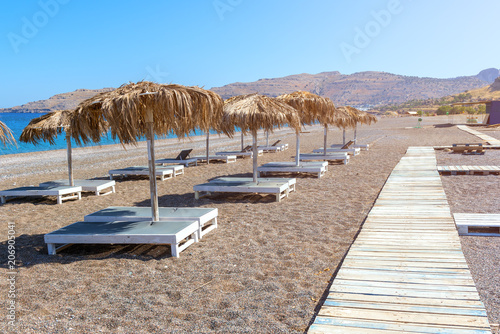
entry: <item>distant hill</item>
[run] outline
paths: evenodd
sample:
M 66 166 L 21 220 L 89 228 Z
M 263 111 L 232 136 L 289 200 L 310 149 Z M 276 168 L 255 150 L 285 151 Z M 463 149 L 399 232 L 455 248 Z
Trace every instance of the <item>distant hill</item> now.
M 342 74 L 338 71 L 315 74 L 302 74 L 292 75 L 280 78 L 262 79 L 254 82 L 244 83 L 237 82 L 220 87 L 210 89 L 219 94 L 225 99 L 237 95 L 258 92 L 270 96 L 275 96 L 299 90 L 303 90 L 331 98 L 336 105 L 375 106 L 401 103 L 412 100 L 438 98 L 481 88 L 492 83 L 500 73 L 498 69 L 491 68 L 481 71 L 478 75 L 444 79 L 430 78 L 398 75 L 384 72 L 361 72 L 348 75 Z M 48 99 L 28 103 L 10 108 L 0 109 L 0 112 L 40 113 L 75 108 L 80 102 L 93 96 L 98 93 L 112 90 L 114 88 L 105 88 L 96 90 L 82 89 L 67 93 L 57 94 Z
M 50 112 L 56 110 L 75 109 L 77 105 L 84 100 L 90 98 L 99 93 L 113 90 L 113 87 L 93 90 L 85 89 L 79 89 L 72 92 L 65 93 L 54 95 L 48 99 L 31 102 L 18 106 L 0 109 L 0 112 L 8 112 L 31 113 L 41 113 Z
M 475 102 L 489 100 L 500 100 L 500 77 L 497 77 L 492 84 L 479 88 L 471 90 L 467 90 L 459 93 L 437 98 L 421 99 L 412 100 L 397 104 L 380 105 L 370 110 L 372 112 L 382 114 L 386 114 L 403 113 L 407 111 L 416 111 L 420 110 L 431 113 L 436 112 L 440 106 L 452 105 L 453 103 L 468 102 Z
M 478 78 L 489 83 L 492 83 L 497 78 L 500 76 L 500 69 L 490 68 L 482 71 L 475 77 L 479 77 Z
M 301 74 L 271 79 L 261 79 L 255 82 L 243 83 L 234 83 L 221 87 L 215 87 L 210 90 L 220 94 L 224 99 L 232 96 L 257 92 L 271 96 L 276 96 L 284 93 L 288 93 L 298 90 L 305 90 L 313 93 L 331 98 L 336 105 L 353 105 L 357 106 L 401 103 L 409 100 L 435 98 L 454 94 L 482 87 L 493 82 L 495 73 L 499 73 L 499 69 L 487 69 L 474 76 L 465 76 L 447 79 L 442 79 L 399 75 L 382 72 L 362 72 L 346 75 L 336 72 L 325 72 L 317 74 Z
M 480 88 L 472 90 L 469 90 L 467 93 L 471 95 L 470 99 L 473 101 L 486 100 L 500 100 L 500 77 L 497 77 L 494 82 L 490 85 Z

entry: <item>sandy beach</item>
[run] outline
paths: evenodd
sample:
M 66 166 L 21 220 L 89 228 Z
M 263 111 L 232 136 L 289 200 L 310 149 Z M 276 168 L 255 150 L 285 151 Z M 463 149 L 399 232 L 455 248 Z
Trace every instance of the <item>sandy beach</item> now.
M 7 222 L 15 223 L 18 272 L 16 280 L 17 296 L 16 332 L 24 333 L 305 333 L 320 308 L 337 271 L 391 171 L 410 146 L 450 145 L 454 143 L 479 142 L 479 138 L 447 124 L 449 117 L 425 117 L 421 128 L 416 128 L 417 118 L 381 118 L 375 125 L 358 127 L 358 143 L 371 143 L 370 149 L 351 159 L 349 165 L 331 164 L 323 178 L 297 176 L 297 191 L 278 204 L 273 196 L 221 194 L 195 200 L 193 186 L 219 176 L 251 176 L 252 159 L 239 159 L 235 164 L 213 163 L 186 168 L 185 175 L 158 183 L 159 205 L 173 207 L 203 207 L 219 209 L 218 228 L 180 254 L 179 258 L 170 257 L 170 246 L 134 245 L 74 245 L 50 257 L 43 239 L 44 234 L 83 219 L 84 215 L 112 206 L 150 206 L 148 178 L 117 179 L 116 194 L 100 197 L 85 193 L 80 201 L 72 200 L 57 206 L 55 198 L 17 199 L 0 206 L 2 255 L 7 253 Z M 500 237 L 460 237 L 463 250 L 491 325 L 500 323 Z M 0 156 L 0 190 L 67 177 L 66 150 Z M 500 175 L 441 176 L 452 212 L 500 213 Z M 114 168 L 148 164 L 145 143 L 125 149 L 119 145 L 73 149 L 74 178 L 108 178 L 107 171 Z M 192 148 L 195 155 L 204 154 L 205 136 L 180 140 L 159 140 L 156 145 L 156 158 L 174 157 L 181 149 Z M 438 165 L 452 164 L 500 165 L 500 150 L 488 150 L 485 155 L 467 156 L 437 150 Z M 270 135 L 270 143 L 279 140 L 290 145 L 288 151 L 259 156 L 259 164 L 275 161 L 292 161 L 295 154 L 295 133 L 289 129 L 281 129 Z M 301 137 L 301 152 L 309 152 L 323 145 L 323 128 L 319 126 L 306 127 Z M 240 149 L 240 135 L 233 138 L 211 136 L 211 152 Z M 342 131 L 330 128 L 328 144 L 342 143 Z M 500 139 L 500 129 L 476 127 L 478 131 Z M 0 282 L 2 306 L 7 297 L 7 282 L 4 278 Z M 0 330 L 5 333 L 10 327 L 2 320 Z M 7 272 L 6 261 L 2 261 L 2 278 Z M 259 144 L 265 143 L 265 136 L 260 133 Z M 251 145 L 251 137 L 246 136 L 245 143 Z M 348 139 L 352 139 L 353 131 L 348 131 Z

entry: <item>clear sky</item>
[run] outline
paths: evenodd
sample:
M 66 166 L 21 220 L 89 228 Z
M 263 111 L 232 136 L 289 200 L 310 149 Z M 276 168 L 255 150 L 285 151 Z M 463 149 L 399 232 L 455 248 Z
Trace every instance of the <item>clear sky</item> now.
M 491 67 L 500 68 L 500 44 L 497 37 L 500 4 L 498 0 L 272 0 L 158 0 L 154 1 L 108 0 L 104 1 L 86 0 L 26 0 L 22 1 L 2 1 L 0 5 L 0 46 L 1 56 L 0 107 L 10 107 L 80 88 L 93 89 L 118 86 L 131 81 L 149 80 L 158 82 L 211 87 L 302 73 L 337 71 L 346 74 L 363 71 L 383 71 L 397 74 L 443 78 L 477 74 L 481 70 Z

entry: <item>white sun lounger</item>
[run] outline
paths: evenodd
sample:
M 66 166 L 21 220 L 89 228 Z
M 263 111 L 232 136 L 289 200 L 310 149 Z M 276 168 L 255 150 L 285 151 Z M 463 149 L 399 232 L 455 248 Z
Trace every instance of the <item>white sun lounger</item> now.
M 154 162 L 157 164 L 164 164 L 162 165 L 169 164 L 181 164 L 187 167 L 192 164 L 197 165 L 197 159 L 192 159 L 190 156 L 191 151 L 192 153 L 192 149 L 183 149 L 175 158 L 171 158 L 159 159 Z
M 259 151 L 260 150 L 263 150 L 265 152 L 271 152 L 276 153 L 284 150 L 284 147 L 283 147 L 279 145 L 277 146 L 258 146 Z
M 296 178 L 278 178 L 280 177 L 272 178 L 267 177 L 265 178 L 257 178 L 258 182 L 275 182 L 280 183 L 285 182 L 288 184 L 289 188 L 289 192 L 291 192 L 295 191 L 296 182 Z M 208 182 L 231 182 L 235 181 L 242 182 L 253 182 L 253 178 L 251 177 L 218 177 Z
M 102 196 L 110 194 L 115 192 L 115 180 L 74 180 L 74 185 L 81 187 L 83 192 L 94 192 L 98 196 Z M 41 187 L 58 185 L 56 186 L 69 186 L 69 180 L 56 180 L 54 181 L 49 181 L 41 183 L 40 184 Z M 112 188 L 103 194 L 101 190 L 108 189 L 108 188 Z
M 368 144 L 354 144 L 349 147 L 351 148 L 361 148 L 359 149 L 364 150 L 368 151 L 370 145 Z M 339 144 L 334 144 L 329 147 L 333 148 L 341 148 L 345 145 Z
M 261 176 L 265 175 L 268 173 L 308 173 L 317 174 L 318 178 L 322 177 L 327 171 L 328 162 L 322 161 L 301 161 L 298 167 L 295 162 L 274 162 L 268 163 L 258 167 L 257 170 Z
M 242 157 L 244 158 L 248 157 L 252 158 L 253 156 L 253 152 L 251 151 L 247 151 L 243 152 L 239 151 L 226 151 L 222 152 L 217 152 L 214 154 L 222 156 L 225 155 L 234 155 L 238 157 Z M 262 156 L 263 154 L 263 150 L 259 149 L 258 150 L 258 156 Z
M 10 197 L 21 197 L 44 196 L 57 196 L 57 204 L 61 204 L 65 200 L 72 199 L 76 199 L 81 200 L 81 195 L 82 187 L 78 186 L 43 186 L 45 187 L 37 186 L 29 186 L 25 187 L 21 187 L 0 191 L 0 200 L 2 204 L 6 203 L 7 199 Z
M 200 192 L 206 192 L 208 195 L 214 192 L 225 192 L 248 193 L 262 193 L 275 194 L 277 203 L 282 200 L 280 199 L 287 197 L 291 190 L 291 189 L 295 190 L 296 179 L 259 179 L 255 184 L 251 178 L 232 178 L 228 177 L 226 178 L 222 178 L 216 179 L 207 183 L 196 185 L 192 188 L 195 192 L 195 199 L 200 199 Z
M 55 255 L 57 251 L 67 247 L 72 244 L 170 244 L 171 248 L 172 256 L 179 257 L 179 253 L 193 243 L 197 241 L 198 229 L 198 222 L 194 221 L 171 221 L 167 222 L 135 221 L 91 222 L 87 221 L 77 222 L 45 235 L 44 239 L 47 244 L 49 255 Z M 63 244 L 62 247 L 56 248 L 56 244 Z
M 320 153 L 314 153 L 300 154 L 300 160 L 303 161 L 343 161 L 344 164 L 348 164 L 349 160 L 349 156 L 348 154 L 344 152 L 339 152 L 341 153 L 332 153 L 325 155 L 324 155 Z
M 198 238 L 201 239 L 203 235 L 218 227 L 217 226 L 218 208 L 201 208 L 179 207 L 159 207 L 159 217 L 160 221 L 191 221 L 193 220 L 198 222 Z M 108 207 L 108 208 L 95 212 L 84 217 L 84 221 L 95 222 L 128 221 L 151 220 L 151 207 Z
M 184 165 L 170 165 L 168 166 L 156 166 L 156 176 L 160 177 L 161 181 L 180 175 L 184 174 Z M 130 175 L 145 175 L 145 176 L 149 175 L 149 168 L 146 166 L 131 166 L 133 167 L 128 167 L 120 169 L 111 170 L 109 171 L 110 179 L 113 179 L 113 175 L 127 176 Z
M 236 155 L 210 155 L 209 158 L 210 161 L 221 161 L 227 163 L 231 163 L 236 162 L 237 158 Z M 197 160 L 199 162 L 203 162 L 207 160 L 207 157 L 205 156 L 198 156 L 194 157 L 191 157 Z
M 189 158 L 187 159 L 182 160 L 178 159 L 161 159 L 155 160 L 155 163 L 164 165 L 167 164 L 178 164 L 183 165 L 186 167 L 187 167 L 191 165 L 197 166 L 197 164 L 198 160 L 193 158 Z
M 359 148 L 349 148 L 345 149 L 337 148 L 327 148 L 327 154 L 334 153 L 347 153 L 352 155 L 355 156 L 359 154 L 361 149 Z M 314 148 L 313 153 L 324 153 L 324 149 L 322 148 L 318 148 L 320 149 L 315 149 Z
M 453 214 L 455 222 L 459 235 L 486 236 L 500 236 L 500 214 L 478 213 L 455 213 Z M 495 228 L 497 232 L 481 232 L 469 231 L 469 228 Z

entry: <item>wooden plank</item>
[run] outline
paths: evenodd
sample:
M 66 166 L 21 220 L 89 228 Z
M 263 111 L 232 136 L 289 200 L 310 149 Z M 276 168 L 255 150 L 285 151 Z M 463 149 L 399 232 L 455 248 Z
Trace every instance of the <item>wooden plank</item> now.
M 460 266 L 444 265 L 433 263 L 416 264 L 403 262 L 399 262 L 391 265 L 391 262 L 377 261 L 366 261 L 350 260 L 348 261 L 344 261 L 342 268 L 351 269 L 360 269 L 376 273 L 381 272 L 399 271 L 403 270 L 409 273 L 415 272 L 418 273 L 427 273 L 431 274 L 436 273 L 452 274 L 459 273 L 471 277 L 467 265 Z
M 338 286 L 363 286 L 381 288 L 410 289 L 426 291 L 453 292 L 466 292 L 477 293 L 473 281 L 465 279 L 462 280 L 453 278 L 454 277 L 439 280 L 437 279 L 432 279 L 429 277 L 439 277 L 445 275 L 415 274 L 408 274 L 404 275 L 396 272 L 396 273 L 379 276 L 381 280 L 371 279 L 365 275 L 356 275 L 351 279 L 344 278 L 341 276 L 335 279 L 335 284 Z M 427 284 L 424 279 L 429 276 Z M 421 276 L 421 278 L 416 277 Z
M 431 324 L 420 324 L 416 326 L 399 322 L 366 320 L 362 320 L 358 319 L 354 320 L 329 317 L 318 316 L 314 324 L 310 328 L 309 333 L 315 334 L 328 333 L 336 334 L 337 333 L 347 333 L 352 334 L 365 333 L 369 334 L 376 333 L 385 333 L 389 334 L 396 333 L 419 333 L 440 334 L 444 333 L 453 334 L 475 334 L 490 333 L 489 331 L 485 331 L 455 326 L 446 328 L 445 333 L 443 329 Z
M 319 312 L 319 316 L 334 316 L 339 318 L 373 320 L 401 322 L 407 324 L 412 324 L 416 325 L 423 324 L 431 324 L 449 326 L 461 326 L 473 329 L 489 329 L 487 318 L 479 316 L 471 316 L 442 314 L 415 312 L 407 312 L 364 309 L 357 309 L 356 315 L 353 315 L 353 309 L 344 307 L 333 307 L 325 305 Z
M 385 303 L 375 302 L 344 301 L 330 300 L 326 300 L 325 305 L 334 307 L 357 308 L 361 308 L 377 310 L 407 311 L 411 312 L 434 313 L 439 314 L 464 315 L 486 317 L 487 315 L 484 309 L 438 306 L 427 306 L 415 305 L 401 304 L 397 305 Z
M 432 306 L 455 307 L 475 309 L 484 309 L 484 305 L 479 299 L 475 300 L 463 300 L 440 298 L 412 297 L 399 296 L 377 295 L 358 293 L 352 293 L 330 292 L 327 297 L 327 300 L 354 301 L 380 303 L 386 303 L 398 305 L 400 304 L 405 305 L 414 305 L 423 306 L 427 305 Z

